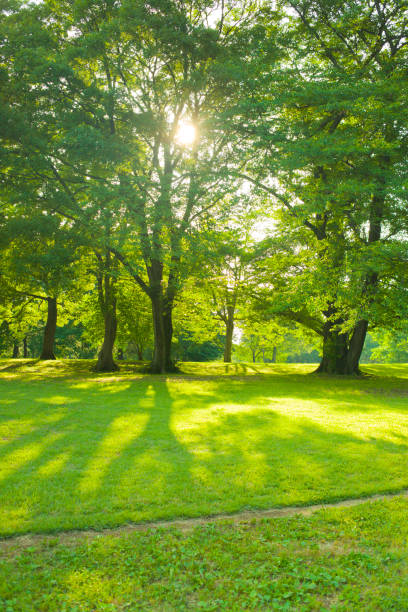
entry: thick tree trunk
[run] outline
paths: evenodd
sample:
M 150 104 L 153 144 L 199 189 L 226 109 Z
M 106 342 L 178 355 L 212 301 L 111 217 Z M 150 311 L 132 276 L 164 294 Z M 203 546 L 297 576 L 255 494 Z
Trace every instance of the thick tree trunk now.
M 226 334 L 224 352 L 224 363 L 230 363 L 232 358 L 232 346 L 234 327 L 234 310 L 235 310 L 233 306 L 227 306 L 226 329 Z
M 276 363 L 277 353 L 277 348 L 275 345 L 273 348 L 272 358 L 271 362 L 274 363 Z
M 333 374 L 345 374 L 346 372 L 348 345 L 348 341 L 347 334 L 338 332 L 327 323 L 323 339 L 323 354 L 321 362 L 317 370 L 318 373 Z
M 138 359 L 138 361 L 143 361 L 143 350 L 141 346 L 137 345 L 136 344 L 136 348 Z
M 113 298 L 111 305 L 106 310 L 104 314 L 104 339 L 103 344 L 98 356 L 98 360 L 95 369 L 98 372 L 111 372 L 116 371 L 119 369 L 113 358 L 113 352 L 117 329 L 116 304 L 116 300 Z
M 55 360 L 54 349 L 54 344 L 57 320 L 57 303 L 56 298 L 47 298 L 47 319 L 44 331 L 42 351 L 40 357 L 41 360 Z
M 320 364 L 316 372 L 319 373 L 341 375 L 360 375 L 359 362 L 364 345 L 368 326 L 368 321 L 362 320 L 357 322 L 350 340 L 347 335 L 331 329 L 326 332 L 323 342 L 323 356 Z
M 26 335 L 23 339 L 23 357 L 26 358 L 28 357 L 28 349 L 27 338 Z
M 16 341 L 13 342 L 13 347 L 12 358 L 18 358 L 19 356 L 19 343 Z
M 172 317 L 172 313 L 173 305 L 171 301 L 164 305 L 164 300 L 162 295 L 157 293 L 150 296 L 152 305 L 154 340 L 154 347 L 153 358 L 149 368 L 152 373 L 159 373 L 172 372 L 177 369 L 174 364 L 171 358 L 171 348 L 173 332 Z

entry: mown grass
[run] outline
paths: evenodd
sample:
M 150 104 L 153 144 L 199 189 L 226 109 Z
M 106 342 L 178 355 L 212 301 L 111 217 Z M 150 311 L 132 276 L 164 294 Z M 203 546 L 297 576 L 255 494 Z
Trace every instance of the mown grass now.
M 111 612 L 204 610 L 208 611 L 281 610 L 403 611 L 408 609 L 408 501 L 398 498 L 391 501 L 362 504 L 353 508 L 322 511 L 308 518 L 272 519 L 235 525 L 230 522 L 202 526 L 184 533 L 174 529 L 89 537 L 58 536 L 37 540 L 24 539 L 22 543 L 3 542 L 5 550 L 0 565 L 0 608 L 6 612 Z
M 119 373 L 99 375 L 91 373 L 89 361 L 40 363 L 41 362 L 4 360 L 0 365 L 0 535 L 91 527 L 97 528 L 130 522 L 238 511 L 242 509 L 309 504 L 408 488 L 408 366 L 376 366 L 365 369 L 371 375 L 360 380 L 310 376 L 311 366 L 195 364 L 183 364 L 181 374 L 159 377 L 144 375 L 137 364 L 125 364 Z

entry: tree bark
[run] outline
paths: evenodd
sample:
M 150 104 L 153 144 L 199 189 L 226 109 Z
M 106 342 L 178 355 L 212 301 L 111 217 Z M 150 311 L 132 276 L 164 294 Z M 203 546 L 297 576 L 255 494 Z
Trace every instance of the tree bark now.
M 42 353 L 41 351 L 40 360 L 55 360 L 54 349 L 54 344 L 57 320 L 57 302 L 56 298 L 47 297 L 47 319 L 44 331 Z
M 166 360 L 165 353 L 164 327 L 163 318 L 162 296 L 159 292 L 155 293 L 151 295 L 152 313 L 153 321 L 154 343 L 154 348 L 152 361 L 150 365 L 150 369 L 152 373 L 165 373 L 165 364 Z
M 226 334 L 224 352 L 224 363 L 230 363 L 232 359 L 232 344 L 234 328 L 234 314 L 235 310 L 234 306 L 227 306 L 227 315 L 225 323 L 226 325 Z
M 328 329 L 323 340 L 323 356 L 320 364 L 316 372 L 319 373 L 339 375 L 362 375 L 359 366 L 359 362 L 364 345 L 368 327 L 368 320 L 359 320 L 355 326 L 350 339 L 347 333 L 341 333 L 333 329 Z
M 171 357 L 171 350 L 173 331 L 172 318 L 173 302 L 164 298 L 160 291 L 150 294 L 152 308 L 154 339 L 154 347 L 153 358 L 149 368 L 152 373 L 160 373 L 173 372 L 177 369 L 174 364 Z
M 277 348 L 275 345 L 273 348 L 272 358 L 271 362 L 274 363 L 276 363 L 277 353 Z
M 119 369 L 113 358 L 113 352 L 117 329 L 116 300 L 114 297 L 104 313 L 104 338 L 102 347 L 98 355 L 98 360 L 95 369 L 98 372 L 109 372 L 116 371 Z
M 18 358 L 19 356 L 19 343 L 16 341 L 13 342 L 13 347 L 12 358 Z
M 171 355 L 172 351 L 173 325 L 172 321 L 173 307 L 173 303 L 168 301 L 164 311 L 163 318 L 164 333 L 165 347 L 165 367 L 167 372 L 175 371 L 176 369 Z
M 347 334 L 338 332 L 328 324 L 323 339 L 323 354 L 321 362 L 316 372 L 318 373 L 331 374 L 346 374 L 348 346 L 348 341 Z
M 360 356 L 363 350 L 368 328 L 368 320 L 361 320 L 357 322 L 350 340 L 347 358 L 347 373 L 352 374 L 361 374 L 359 367 Z
M 138 358 L 138 361 L 143 361 L 143 350 L 141 346 L 140 345 L 136 345 L 136 349 Z
M 26 335 L 23 339 L 23 357 L 26 358 L 28 357 L 28 349 L 27 338 Z
M 111 254 L 109 250 L 104 253 L 100 253 L 95 249 L 95 255 L 98 261 L 97 282 L 99 302 L 104 321 L 104 337 L 102 346 L 98 355 L 98 359 L 94 370 L 97 372 L 113 372 L 119 369 L 113 358 L 113 352 L 117 331 L 117 319 L 116 302 L 115 285 L 116 279 L 113 273 L 115 266 L 115 262 L 112 262 Z

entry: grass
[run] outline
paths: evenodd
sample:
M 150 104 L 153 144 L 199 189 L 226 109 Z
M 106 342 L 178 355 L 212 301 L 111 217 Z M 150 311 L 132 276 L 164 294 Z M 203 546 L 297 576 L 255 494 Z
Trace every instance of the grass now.
M 0 566 L 0 607 L 3 612 L 111 612 L 204 610 L 208 611 L 279 610 L 403 611 L 408 609 L 408 500 L 398 498 L 387 502 L 366 503 L 353 508 L 322 511 L 308 518 L 302 517 L 267 520 L 235 525 L 229 522 L 199 527 L 190 532 L 181 532 L 175 529 L 152 531 L 115 536 L 73 537 L 54 536 L 37 540 L 23 539 L 24 544 L 7 542 Z
M 238 511 L 242 509 L 309 504 L 408 488 L 408 366 L 377 366 L 364 369 L 371 376 L 358 380 L 312 376 L 310 365 L 183 364 L 183 373 L 162 378 L 141 374 L 138 365 L 125 364 L 119 373 L 99 375 L 90 372 L 90 361 L 42 363 L 30 360 L 3 360 L 0 364 L 0 536 L 33 532 L 46 532 L 87 527 L 98 528 L 130 522 Z

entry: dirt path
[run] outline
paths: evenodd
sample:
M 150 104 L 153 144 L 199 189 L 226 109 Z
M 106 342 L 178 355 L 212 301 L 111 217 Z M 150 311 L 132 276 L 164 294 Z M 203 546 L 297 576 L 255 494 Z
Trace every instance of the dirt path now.
M 172 520 L 127 524 L 117 527 L 98 530 L 89 529 L 79 530 L 62 531 L 51 534 L 28 534 L 9 537 L 0 539 L 0 550 L 5 552 L 11 548 L 25 548 L 35 544 L 57 539 L 68 544 L 83 538 L 94 538 L 103 535 L 114 535 L 118 536 L 137 531 L 144 532 L 154 529 L 175 527 L 181 530 L 190 530 L 197 526 L 217 523 L 223 521 L 230 521 L 234 523 L 248 522 L 255 519 L 287 517 L 298 515 L 308 516 L 320 510 L 328 508 L 344 508 L 358 505 L 367 502 L 392 499 L 398 497 L 408 497 L 408 488 L 395 493 L 377 494 L 362 498 L 353 498 L 331 503 L 325 503 L 308 506 L 292 506 L 281 508 L 275 508 L 267 510 L 252 510 L 244 511 L 233 514 L 219 514 L 205 517 L 172 519 Z

